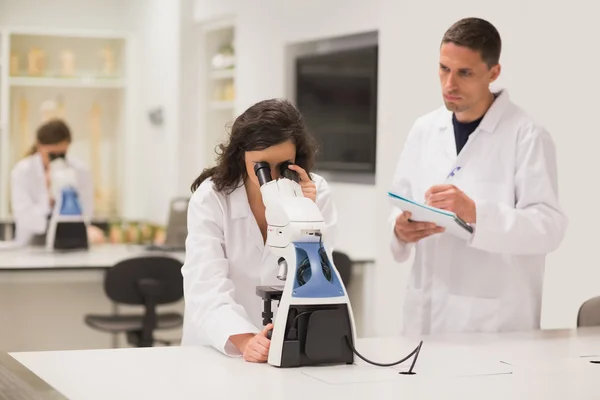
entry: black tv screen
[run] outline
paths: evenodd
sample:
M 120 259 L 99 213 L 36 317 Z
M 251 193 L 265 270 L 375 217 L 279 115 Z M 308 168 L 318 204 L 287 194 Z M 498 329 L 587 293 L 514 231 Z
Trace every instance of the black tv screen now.
M 377 45 L 324 54 L 314 55 L 298 58 L 296 62 L 296 105 L 302 114 L 311 133 L 316 137 L 320 148 L 317 157 L 316 170 L 360 172 L 375 172 L 377 123 L 377 69 L 378 49 Z

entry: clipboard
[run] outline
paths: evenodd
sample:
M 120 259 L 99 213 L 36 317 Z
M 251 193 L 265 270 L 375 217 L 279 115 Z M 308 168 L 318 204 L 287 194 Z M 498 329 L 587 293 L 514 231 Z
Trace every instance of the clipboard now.
M 473 227 L 460 218 L 454 213 L 449 211 L 440 209 L 410 200 L 392 192 L 388 192 L 388 197 L 392 203 L 403 211 L 407 211 L 412 214 L 411 219 L 413 221 L 434 223 L 445 228 L 445 232 L 466 240 L 470 239 L 473 233 Z

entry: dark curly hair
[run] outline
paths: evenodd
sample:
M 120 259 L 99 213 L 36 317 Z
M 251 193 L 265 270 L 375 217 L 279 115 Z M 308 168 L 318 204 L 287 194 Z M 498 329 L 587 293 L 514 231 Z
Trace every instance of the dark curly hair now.
M 227 142 L 219 145 L 216 151 L 218 155 L 216 166 L 204 170 L 191 186 L 191 191 L 194 192 L 205 179 L 211 178 L 217 191 L 229 194 L 245 182 L 247 176 L 245 161 L 245 151 L 259 151 L 290 140 L 296 145 L 296 152 L 295 163 L 304 169 L 309 174 L 314 165 L 317 147 L 315 139 L 309 134 L 301 114 L 288 100 L 280 99 L 271 99 L 256 103 L 239 116 L 234 122 Z

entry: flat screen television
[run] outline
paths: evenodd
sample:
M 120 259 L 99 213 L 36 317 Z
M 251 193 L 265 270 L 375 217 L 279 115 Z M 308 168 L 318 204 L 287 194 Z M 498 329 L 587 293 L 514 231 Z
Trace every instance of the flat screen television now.
M 316 138 L 319 144 L 316 166 L 316 170 L 374 173 L 376 162 L 378 47 L 375 45 L 323 54 L 299 57 L 296 62 L 296 105 L 303 115 L 309 130 Z

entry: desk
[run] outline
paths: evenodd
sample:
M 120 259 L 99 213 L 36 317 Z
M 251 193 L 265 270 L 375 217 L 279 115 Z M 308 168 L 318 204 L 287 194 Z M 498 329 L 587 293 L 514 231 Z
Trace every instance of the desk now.
M 103 287 L 104 271 L 118 262 L 128 258 L 146 255 L 166 255 L 184 261 L 184 252 L 173 253 L 145 250 L 144 246 L 107 244 L 90 246 L 89 251 L 59 252 L 48 252 L 45 248 L 29 247 L 0 251 L 0 328 L 0 350 L 10 351 L 49 350 L 64 350 L 88 348 L 106 348 L 118 345 L 110 335 L 92 330 L 84 324 L 84 315 L 89 313 L 104 314 L 115 312 L 115 308 L 105 295 Z M 183 308 L 183 301 L 160 309 L 181 312 Z M 140 307 L 129 307 L 119 306 L 119 312 L 140 311 Z M 169 336 L 178 337 L 179 333 L 168 331 Z M 119 338 L 119 342 L 124 342 L 123 338 Z
M 366 399 L 370 397 L 400 399 L 529 399 L 598 399 L 600 395 L 600 365 L 589 363 L 591 353 L 600 353 L 600 329 L 590 328 L 577 331 L 542 331 L 519 334 L 479 334 L 444 336 L 426 338 L 413 376 L 401 375 L 390 369 L 367 366 L 358 360 L 356 365 L 289 369 L 280 369 L 264 364 L 250 364 L 240 359 L 226 357 L 209 348 L 189 347 L 14 353 L 9 354 L 29 370 L 23 378 L 35 381 L 36 375 L 69 399 L 196 399 L 203 398 L 299 400 L 333 398 Z M 392 338 L 388 339 L 359 339 L 356 347 L 368 357 L 381 361 L 397 359 L 415 346 L 415 338 Z M 479 365 L 502 363 L 505 372 L 489 375 L 477 374 Z M 331 379 L 337 368 L 338 376 L 347 376 L 334 385 Z M 462 375 L 456 371 L 470 369 L 474 376 Z
M 172 253 L 168 252 L 150 251 L 145 250 L 144 246 L 111 244 L 104 245 L 92 245 L 88 251 L 58 252 L 50 252 L 44 248 L 38 247 L 25 247 L 0 251 L 0 272 L 7 271 L 45 270 L 68 269 L 106 269 L 127 258 L 148 255 L 167 255 L 183 261 L 185 256 L 183 252 Z

